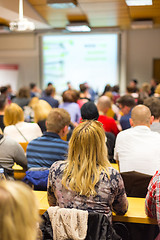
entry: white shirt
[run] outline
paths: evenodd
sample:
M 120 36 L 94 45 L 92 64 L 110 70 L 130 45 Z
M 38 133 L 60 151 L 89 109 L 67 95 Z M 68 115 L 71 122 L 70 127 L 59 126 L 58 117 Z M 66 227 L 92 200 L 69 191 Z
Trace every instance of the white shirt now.
M 160 169 L 160 134 L 156 132 L 151 131 L 147 126 L 137 126 L 123 131 L 118 134 L 117 136 L 114 153 L 114 159 L 119 161 L 120 168 L 120 172 L 136 171 L 142 173 L 152 175 L 156 172 L 155 171 Z
M 4 136 L 9 136 L 15 140 L 15 141 L 20 142 L 26 142 L 27 139 L 28 143 L 29 142 L 34 139 L 41 136 L 42 134 L 41 130 L 37 123 L 30 123 L 24 122 L 20 122 L 15 125 L 10 125 L 5 127 L 4 130 Z M 24 139 L 26 138 L 26 140 Z

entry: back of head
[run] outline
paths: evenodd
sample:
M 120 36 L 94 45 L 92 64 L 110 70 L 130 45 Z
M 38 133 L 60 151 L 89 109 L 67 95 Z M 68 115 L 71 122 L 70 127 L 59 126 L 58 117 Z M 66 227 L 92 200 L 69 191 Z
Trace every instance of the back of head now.
M 88 87 L 84 84 L 80 84 L 79 86 L 81 94 L 82 93 L 83 93 L 87 91 L 88 89 Z
M 121 96 L 117 101 L 117 103 L 122 105 L 123 106 L 127 106 L 131 108 L 133 108 L 135 105 L 135 99 L 130 95 L 123 95 L 125 96 Z
M 131 118 L 133 122 L 134 126 L 142 125 L 146 125 L 148 126 L 150 125 L 151 113 L 148 107 L 147 107 L 143 105 L 137 105 L 137 106 L 133 108 L 131 114 Z
M 97 106 L 98 110 L 103 112 L 106 108 L 110 108 L 111 106 L 111 102 L 110 98 L 106 96 L 103 96 L 98 99 Z
M 55 87 L 54 87 L 50 85 L 50 86 L 47 87 L 45 91 L 46 95 L 49 96 L 53 96 L 55 93 Z
M 99 116 L 99 115 L 96 105 L 92 102 L 91 101 L 84 104 L 83 105 L 81 108 L 81 115 L 83 120 L 97 120 Z
M 160 99 L 153 97 L 151 97 L 144 100 L 144 105 L 148 107 L 150 110 L 151 111 L 151 115 L 154 116 L 155 119 L 159 119 L 160 117 Z
M 36 84 L 34 83 L 30 83 L 30 88 L 31 90 L 35 88 L 36 86 Z
M 7 90 L 8 90 L 7 86 L 2 86 L 0 89 L 1 94 L 7 95 Z
M 101 123 L 97 121 L 92 120 L 90 121 L 85 121 L 81 123 L 74 129 L 69 143 L 68 162 L 62 181 L 62 183 L 65 187 L 69 186 L 71 190 L 75 191 L 81 195 L 89 196 L 92 195 L 96 195 L 95 186 L 99 179 L 100 175 L 103 169 L 107 173 L 109 164 L 107 156 L 107 148 L 105 142 L 105 133 L 103 127 Z
M 39 220 L 38 206 L 35 198 L 34 194 L 28 186 L 21 182 L 7 181 L 1 181 L 0 184 L 0 236 L 0 240 L 35 240 L 37 235 L 36 226 Z
M 66 126 L 70 126 L 69 125 L 71 121 L 70 115 L 66 110 L 58 108 L 55 108 L 51 110 L 47 118 L 46 123 L 46 127 L 48 132 L 58 133 L 57 134 Z
M 77 96 L 76 91 L 72 90 L 67 90 L 65 91 L 64 91 L 62 96 L 63 100 L 63 102 L 72 102 L 70 103 L 75 102 L 77 101 Z
M 30 98 L 30 91 L 28 87 L 23 87 L 19 89 L 18 93 L 18 97 L 21 98 Z
M 2 94 L 1 96 L 0 94 L 0 111 L 3 111 L 4 110 L 6 105 L 7 105 L 7 97 L 6 96 Z
M 15 103 L 11 103 L 10 105 L 6 106 L 4 114 L 4 122 L 5 126 L 12 125 L 14 125 L 19 122 L 24 121 L 24 114 L 22 108 L 20 107 Z
M 52 109 L 52 108 L 48 102 L 44 100 L 39 100 L 38 102 L 33 105 L 32 106 L 32 107 L 34 111 L 34 122 L 36 122 L 36 123 L 42 120 L 45 120 Z

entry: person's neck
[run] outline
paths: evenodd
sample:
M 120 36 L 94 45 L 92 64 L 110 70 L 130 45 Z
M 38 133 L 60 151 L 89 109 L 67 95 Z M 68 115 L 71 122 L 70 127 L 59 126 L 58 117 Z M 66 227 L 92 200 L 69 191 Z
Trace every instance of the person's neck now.
M 160 119 L 154 119 L 153 122 L 158 122 L 159 124 L 160 120 Z
M 0 110 L 0 115 L 4 115 L 4 111 L 2 110 Z

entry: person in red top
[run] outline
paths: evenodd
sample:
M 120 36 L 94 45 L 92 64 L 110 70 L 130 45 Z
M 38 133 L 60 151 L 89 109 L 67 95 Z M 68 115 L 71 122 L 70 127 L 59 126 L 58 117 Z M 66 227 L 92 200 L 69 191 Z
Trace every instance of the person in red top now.
M 98 122 L 99 120 L 103 125 L 103 127 L 106 132 L 110 132 L 114 134 L 116 137 L 119 132 L 119 130 L 116 123 L 114 119 L 106 116 L 106 114 L 108 110 L 111 106 L 111 102 L 110 98 L 106 96 L 103 96 L 98 99 L 97 107 L 99 114 Z

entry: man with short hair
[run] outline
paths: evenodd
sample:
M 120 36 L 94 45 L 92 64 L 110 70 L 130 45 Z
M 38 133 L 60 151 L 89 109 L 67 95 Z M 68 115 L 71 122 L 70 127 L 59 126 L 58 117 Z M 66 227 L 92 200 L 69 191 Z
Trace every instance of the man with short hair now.
M 68 130 L 68 127 L 70 123 L 70 117 L 69 113 L 65 110 L 64 109 L 60 109 L 54 108 L 56 109 L 52 109 L 48 116 L 46 121 L 46 125 L 47 131 L 40 137 L 30 142 L 27 147 L 27 152 L 28 168 L 38 168 L 42 167 L 49 168 L 56 161 L 65 159 L 68 151 L 68 142 L 61 139 L 63 137 L 67 134 Z
M 150 97 L 144 100 L 144 105 L 148 107 L 150 109 L 152 117 L 153 115 L 154 117 L 154 118 L 153 122 L 150 127 L 152 131 L 154 131 L 160 133 L 160 99 L 155 97 Z
M 132 96 L 128 95 L 125 95 L 121 97 L 117 100 L 118 105 L 120 109 L 123 114 L 123 115 L 120 119 L 120 124 L 122 128 L 122 130 L 123 130 L 127 129 L 131 127 L 129 120 L 131 117 L 131 111 L 132 109 L 135 105 L 135 100 Z
M 150 112 L 149 108 L 143 105 L 139 105 L 134 107 L 131 113 L 131 117 L 130 122 L 132 128 L 126 130 L 121 132 L 117 136 L 114 154 L 114 159 L 119 162 L 120 172 L 125 172 L 134 171 L 145 174 L 153 175 L 157 169 L 160 169 L 160 134 L 150 130 L 150 125 L 153 121 L 153 117 Z
M 103 96 L 99 98 L 97 103 L 97 107 L 99 114 L 98 122 L 99 120 L 103 125 L 103 127 L 106 132 L 110 132 L 114 134 L 116 137 L 119 132 L 117 125 L 114 119 L 110 117 L 107 117 L 106 115 L 107 111 L 111 108 L 111 102 L 110 98 L 106 96 Z

